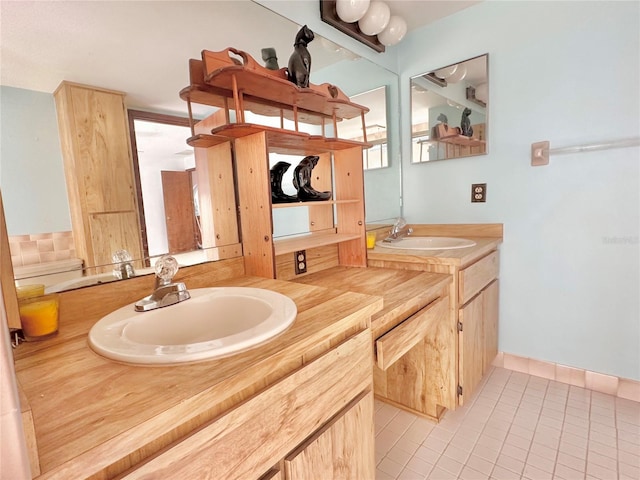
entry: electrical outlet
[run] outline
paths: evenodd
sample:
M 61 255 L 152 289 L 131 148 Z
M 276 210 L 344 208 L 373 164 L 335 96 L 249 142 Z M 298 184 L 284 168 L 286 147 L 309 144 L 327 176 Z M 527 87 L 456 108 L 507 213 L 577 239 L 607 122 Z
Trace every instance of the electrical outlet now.
M 294 252 L 294 259 L 295 271 L 296 275 L 302 274 L 307 272 L 307 267 L 306 250 L 303 250 Z
M 487 183 L 481 184 L 472 184 L 472 188 L 471 201 L 473 203 L 482 202 L 486 202 L 486 197 Z

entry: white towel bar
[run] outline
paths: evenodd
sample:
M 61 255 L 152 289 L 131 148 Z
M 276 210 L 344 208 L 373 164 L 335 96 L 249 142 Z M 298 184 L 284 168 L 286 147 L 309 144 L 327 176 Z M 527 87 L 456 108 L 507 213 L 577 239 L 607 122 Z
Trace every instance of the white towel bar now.
M 549 161 L 549 155 L 554 154 L 563 154 L 587 152 L 593 151 L 636 146 L 640 146 L 640 137 L 630 138 L 592 144 L 555 148 L 551 149 L 549 141 L 536 142 L 531 145 L 531 166 L 537 166 L 548 165 Z

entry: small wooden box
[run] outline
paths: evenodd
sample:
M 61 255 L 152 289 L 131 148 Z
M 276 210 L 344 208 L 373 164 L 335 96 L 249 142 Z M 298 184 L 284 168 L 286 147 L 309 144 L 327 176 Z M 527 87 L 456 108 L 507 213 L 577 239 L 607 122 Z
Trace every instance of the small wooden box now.
M 438 123 L 434 128 L 434 135 L 437 139 L 441 139 L 460 135 L 461 133 L 460 128 L 456 127 L 452 127 L 447 124 L 443 123 Z

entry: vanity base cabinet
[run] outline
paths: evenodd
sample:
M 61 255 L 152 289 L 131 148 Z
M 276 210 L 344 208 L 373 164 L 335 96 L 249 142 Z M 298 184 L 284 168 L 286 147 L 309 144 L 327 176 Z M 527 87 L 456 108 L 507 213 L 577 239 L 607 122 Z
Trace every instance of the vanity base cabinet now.
M 496 249 L 469 264 L 462 266 L 447 263 L 435 257 L 433 264 L 418 257 L 420 261 L 405 260 L 396 254 L 389 260 L 382 259 L 382 255 L 368 261 L 370 266 L 401 269 L 426 271 L 436 273 L 446 273 L 454 277 L 449 291 L 450 305 L 450 320 L 448 324 L 457 331 L 452 335 L 438 337 L 443 342 L 445 338 L 448 343 L 442 344 L 432 339 L 424 353 L 419 355 L 428 355 L 432 359 L 434 347 L 438 352 L 449 352 L 453 359 L 446 364 L 438 363 L 435 372 L 448 368 L 448 378 L 453 379 L 454 400 L 444 403 L 437 397 L 438 405 L 453 409 L 470 397 L 497 354 L 498 350 L 498 316 L 499 284 L 497 279 L 499 271 L 499 254 Z M 400 390 L 412 390 L 411 379 L 406 372 L 412 369 L 408 366 L 402 368 L 398 366 L 393 374 L 397 376 L 399 382 L 403 382 Z M 387 389 L 387 379 L 376 370 L 374 375 L 376 394 L 382 388 Z M 441 392 L 437 390 L 428 394 L 437 396 Z M 440 354 L 434 358 L 445 358 Z M 433 399 L 425 400 L 433 404 Z
M 413 413 L 433 419 L 438 420 L 447 408 L 452 409 L 456 405 L 455 357 L 452 353 L 451 345 L 455 340 L 455 330 L 449 319 L 449 298 L 446 294 L 430 304 L 391 330 L 376 341 L 376 364 L 374 368 L 374 388 L 377 397 L 386 402 Z M 394 347 L 401 344 L 405 350 L 398 352 Z
M 266 475 L 279 477 L 270 469 L 284 469 L 284 478 L 373 478 L 375 474 L 373 439 L 372 351 L 370 330 L 366 329 L 349 338 L 281 380 L 126 474 L 122 478 L 131 479 L 186 478 L 237 479 L 257 479 Z

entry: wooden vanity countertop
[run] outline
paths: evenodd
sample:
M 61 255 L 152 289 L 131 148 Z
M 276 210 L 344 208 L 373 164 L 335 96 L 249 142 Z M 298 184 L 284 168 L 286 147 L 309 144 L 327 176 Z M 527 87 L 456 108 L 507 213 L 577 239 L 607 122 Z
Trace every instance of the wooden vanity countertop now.
M 383 309 L 373 315 L 371 328 L 374 340 L 443 294 L 443 290 L 449 287 L 452 281 L 452 275 L 423 272 L 419 271 L 372 267 L 364 268 L 338 266 L 294 279 L 295 282 L 325 287 L 342 291 L 349 291 L 379 296 L 384 299 Z
M 367 254 L 370 264 L 376 265 L 376 261 L 397 262 L 406 262 L 422 264 L 433 264 L 453 266 L 463 268 L 479 259 L 492 251 L 497 249 L 502 240 L 501 238 L 482 237 L 465 236 L 465 237 L 476 242 L 475 246 L 465 248 L 442 250 L 418 250 L 398 249 L 376 246 L 375 248 L 368 250 Z
M 211 286 L 232 286 L 266 288 L 286 295 L 296 302 L 298 313 L 295 323 L 276 339 L 257 348 L 225 358 L 175 366 L 134 366 L 111 361 L 93 352 L 87 344 L 87 335 L 78 335 L 44 348 L 38 348 L 16 359 L 16 376 L 32 413 L 43 479 L 110 478 L 209 422 L 232 407 L 283 378 L 340 341 L 368 325 L 369 318 L 383 307 L 382 298 L 348 291 L 337 291 L 310 285 L 252 277 L 240 277 L 211 284 Z M 86 332 L 96 320 L 87 319 Z M 25 344 L 19 348 L 29 349 L 31 345 Z

